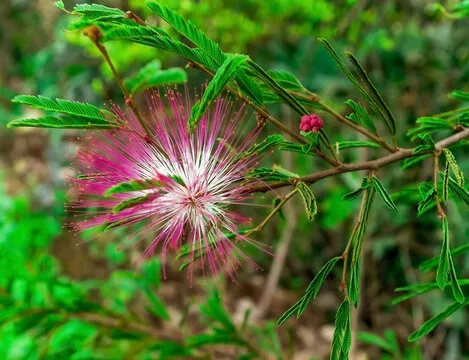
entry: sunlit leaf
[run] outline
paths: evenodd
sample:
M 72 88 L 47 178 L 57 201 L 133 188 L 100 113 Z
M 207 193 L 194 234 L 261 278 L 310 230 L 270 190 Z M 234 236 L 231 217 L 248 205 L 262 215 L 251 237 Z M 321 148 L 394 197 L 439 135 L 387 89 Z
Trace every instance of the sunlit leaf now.
M 420 339 L 431 332 L 434 328 L 447 318 L 458 310 L 465 306 L 469 305 L 469 300 L 466 299 L 464 303 L 457 302 L 449 306 L 444 310 L 428 320 L 423 323 L 420 328 L 409 336 L 408 341 L 412 342 Z
M 229 56 L 218 70 L 213 78 L 205 90 L 201 100 L 196 103 L 193 107 L 189 121 L 189 127 L 193 130 L 204 114 L 207 110 L 220 94 L 236 70 L 244 63 L 248 60 L 248 56 L 244 55 L 234 54 Z

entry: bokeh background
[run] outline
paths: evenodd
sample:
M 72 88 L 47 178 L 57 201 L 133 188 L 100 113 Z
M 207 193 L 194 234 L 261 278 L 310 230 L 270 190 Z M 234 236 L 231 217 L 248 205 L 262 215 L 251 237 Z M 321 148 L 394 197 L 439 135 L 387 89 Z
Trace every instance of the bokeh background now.
M 167 280 L 161 280 L 159 258 L 147 262 L 140 270 L 135 267 L 141 251 L 132 247 L 116 250 L 127 234 L 72 233 L 65 225 L 73 219 L 64 209 L 67 201 L 66 179 L 75 174 L 71 161 L 79 143 L 80 132 L 5 128 L 8 121 L 38 114 L 9 101 L 17 94 L 39 94 L 103 105 L 123 100 L 110 72 L 88 39 L 78 32 L 65 31 L 72 17 L 55 8 L 50 0 L 3 0 L 0 4 L 0 210 L 0 359 L 144 359 L 175 358 L 234 359 L 245 353 L 235 345 L 212 344 L 191 350 L 186 345 L 211 332 L 221 317 L 225 315 L 273 359 L 328 359 L 335 312 L 341 301 L 339 266 L 329 277 L 319 295 L 299 320 L 292 319 L 277 330 L 275 322 L 301 295 L 321 265 L 344 249 L 359 203 L 343 201 L 341 196 L 359 186 L 362 174 L 345 174 L 313 185 L 320 209 L 314 223 L 307 222 L 300 199 L 294 199 L 284 210 L 285 219 L 277 216 L 256 239 L 273 247 L 278 255 L 274 258 L 258 250 L 250 255 L 265 270 L 259 271 L 246 266 L 240 270 L 237 282 L 198 277 L 190 284 L 186 272 L 178 272 L 178 264 L 168 264 Z M 443 112 L 460 104 L 447 95 L 454 89 L 468 90 L 469 21 L 462 17 L 444 15 L 443 7 L 450 9 L 460 1 L 400 0 L 198 0 L 161 0 L 200 27 L 226 51 L 246 53 L 263 66 L 291 71 L 309 88 L 341 112 L 347 112 L 344 100 L 359 97 L 316 38 L 325 37 L 339 50 L 351 50 L 361 60 L 398 119 L 398 144 L 411 146 L 405 134 L 419 116 Z M 441 239 L 439 220 L 432 214 L 416 219 L 418 194 L 414 185 L 405 197 L 398 198 L 399 214 L 392 214 L 380 201 L 375 201 L 365 254 L 361 304 L 353 330 L 362 333 L 352 356 L 357 359 L 465 359 L 469 353 L 467 310 L 460 311 L 419 344 L 409 344 L 406 337 L 425 320 L 451 303 L 451 297 L 439 291 L 392 307 L 395 287 L 431 281 L 434 276 L 415 270 L 422 261 L 438 254 Z M 151 60 L 160 59 L 163 68 L 186 67 L 184 60 L 169 53 L 127 43 L 109 43 L 109 52 L 121 75 L 128 76 Z M 404 190 L 408 184 L 427 179 L 432 172 L 431 163 L 402 172 L 397 164 L 381 172 L 391 193 Z M 322 169 L 324 165 L 293 154 L 281 155 L 268 155 L 265 164 L 276 164 L 302 175 Z M 468 209 L 454 204 L 449 209 L 454 247 L 468 241 Z M 165 25 L 148 11 L 143 0 L 95 1 L 135 12 L 145 19 Z M 322 114 L 332 141 L 361 138 L 333 121 L 332 117 Z M 295 130 L 300 120 L 283 106 L 270 110 Z M 370 333 L 397 342 L 400 353 L 371 344 Z M 187 69 L 189 88 L 198 88 L 208 78 L 193 69 Z M 269 212 L 268 208 L 242 209 L 256 224 Z M 352 150 L 345 156 L 350 162 L 369 158 L 368 151 Z M 456 258 L 458 271 L 462 276 L 469 271 L 469 256 Z M 469 164 L 463 150 L 454 150 L 464 171 Z M 269 204 L 274 197 L 267 193 L 258 201 Z M 212 310 L 222 303 L 225 310 L 214 315 Z M 63 0 L 69 10 L 77 2 Z M 267 125 L 263 136 L 275 131 Z

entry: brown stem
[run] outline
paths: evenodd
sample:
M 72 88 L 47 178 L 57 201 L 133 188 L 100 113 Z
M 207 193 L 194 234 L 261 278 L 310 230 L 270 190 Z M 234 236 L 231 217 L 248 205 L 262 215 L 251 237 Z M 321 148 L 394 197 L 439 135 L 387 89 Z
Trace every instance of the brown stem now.
M 85 29 L 84 33 L 94 44 L 101 54 L 111 70 L 112 74 L 125 98 L 126 103 L 130 106 L 133 111 L 138 119 L 142 127 L 148 136 L 152 136 L 150 130 L 144 121 L 133 100 L 131 96 L 126 89 L 121 78 L 116 69 L 113 63 L 105 46 L 100 42 L 101 34 L 100 30 L 96 26 L 92 26 L 86 29 Z
M 248 236 L 255 232 L 259 232 L 262 231 L 267 224 L 273 217 L 283 206 L 286 202 L 298 192 L 298 189 L 295 189 L 289 193 L 282 198 L 280 202 L 267 216 L 261 223 L 254 228 L 246 232 L 247 233 L 243 236 Z
M 248 193 L 259 192 L 263 192 L 291 185 L 293 181 L 302 181 L 308 184 L 311 184 L 328 177 L 343 173 L 365 170 L 377 170 L 387 165 L 404 159 L 413 157 L 418 155 L 413 153 L 414 149 L 399 148 L 396 152 L 374 160 L 355 163 L 345 163 L 330 169 L 328 169 L 298 178 L 293 178 L 286 181 L 280 181 L 267 184 L 254 185 L 245 190 Z M 452 145 L 466 137 L 469 137 L 469 127 L 460 132 L 440 141 L 435 144 L 435 149 L 441 149 L 446 148 Z M 419 156 L 425 153 L 419 153 L 418 156 Z
M 461 131 L 447 138 L 442 140 L 435 144 L 435 149 L 436 151 L 440 151 L 444 149 L 449 147 L 459 141 L 467 137 L 469 137 L 469 128 L 466 128 Z

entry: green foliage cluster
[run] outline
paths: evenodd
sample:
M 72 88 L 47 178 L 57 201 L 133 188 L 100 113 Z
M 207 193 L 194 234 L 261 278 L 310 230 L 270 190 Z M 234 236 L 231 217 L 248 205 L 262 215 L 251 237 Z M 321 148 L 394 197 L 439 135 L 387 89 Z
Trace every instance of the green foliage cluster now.
M 9 197 L 0 189 L 1 218 L 0 225 L 0 356 L 4 359 L 55 359 L 59 358 L 76 359 L 131 359 L 169 358 L 202 355 L 207 345 L 234 344 L 244 351 L 242 358 L 257 356 L 257 352 L 270 353 L 281 360 L 281 346 L 273 324 L 269 323 L 264 328 L 247 324 L 248 312 L 244 324 L 236 326 L 224 306 L 217 290 L 209 290 L 206 302 L 200 306 L 199 314 L 201 321 L 207 328 L 206 332 L 190 335 L 184 334 L 182 341 L 173 340 L 144 323 L 135 312 L 135 301 L 141 302 L 149 318 L 170 321 L 170 312 L 162 300 L 156 295 L 161 284 L 160 263 L 157 258 L 144 262 L 139 272 L 119 270 L 113 272 L 109 278 L 101 280 L 75 281 L 64 275 L 58 262 L 50 253 L 51 242 L 62 233 L 60 219 L 63 215 L 61 205 L 56 210 L 56 215 L 31 210 L 27 196 Z M 186 326 L 184 317 L 173 330 L 179 338 L 182 334 L 180 328 Z M 95 301 L 95 293 L 100 293 L 101 302 Z

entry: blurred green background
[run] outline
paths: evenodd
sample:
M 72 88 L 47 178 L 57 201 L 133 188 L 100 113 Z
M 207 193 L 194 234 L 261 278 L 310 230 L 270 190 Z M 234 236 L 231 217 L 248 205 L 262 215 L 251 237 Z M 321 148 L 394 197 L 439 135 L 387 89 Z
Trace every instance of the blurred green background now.
M 131 247 L 116 251 L 126 234 L 75 234 L 63 227 L 73 219 L 66 211 L 66 179 L 75 174 L 70 162 L 78 145 L 79 132 L 5 128 L 8 120 L 37 115 L 8 101 L 17 94 L 34 94 L 83 101 L 101 105 L 123 100 L 111 74 L 88 39 L 80 33 L 65 30 L 71 18 L 53 6 L 50 0 L 3 0 L 0 5 L 0 199 L 0 359 L 91 359 L 240 358 L 249 348 L 240 337 L 230 345 L 214 344 L 207 339 L 215 327 L 236 327 L 273 359 L 328 359 L 335 310 L 340 303 L 340 269 L 335 269 L 315 301 L 299 320 L 291 320 L 277 331 L 274 321 L 298 299 L 313 276 L 327 260 L 343 251 L 359 203 L 342 201 L 342 196 L 360 185 L 361 174 L 345 174 L 313 185 L 320 211 L 314 223 L 309 223 L 301 210 L 301 199 L 296 199 L 284 209 L 286 220 L 278 217 L 255 239 L 287 253 L 277 285 L 264 292 L 274 259 L 263 252 L 252 252 L 253 259 L 265 270 L 260 272 L 247 266 L 240 271 L 237 285 L 224 280 L 196 279 L 191 287 L 186 275 L 170 264 L 166 281 L 160 281 L 160 261 L 156 258 L 136 269 L 139 252 Z M 198 25 L 226 51 L 246 53 L 266 68 L 289 70 L 309 89 L 340 111 L 346 112 L 345 99 L 357 99 L 354 89 L 316 39 L 324 36 L 339 50 L 351 50 L 361 60 L 398 119 L 398 144 L 411 147 L 405 134 L 418 117 L 452 109 L 460 104 L 446 95 L 455 89 L 469 90 L 469 23 L 462 13 L 445 14 L 461 1 L 399 0 L 266 0 L 160 0 Z M 353 357 L 357 359 L 469 359 L 468 310 L 460 311 L 419 344 L 407 344 L 406 337 L 426 319 L 452 302 L 450 296 L 437 292 L 392 307 L 395 287 L 432 281 L 434 276 L 414 270 L 422 261 L 438 254 L 440 244 L 439 221 L 432 213 L 417 219 L 415 202 L 418 196 L 415 185 L 403 196 L 395 198 L 401 212 L 395 216 L 378 200 L 374 205 L 364 263 L 361 306 L 355 330 L 363 332 Z M 121 75 L 128 76 L 151 60 L 160 59 L 163 68 L 185 67 L 184 60 L 168 53 L 133 44 L 113 42 L 107 48 Z M 406 184 L 427 179 L 432 171 L 431 163 L 402 172 L 397 164 L 381 172 L 391 192 L 404 191 Z M 294 155 L 269 155 L 266 164 L 278 164 L 303 176 L 322 168 L 324 164 Z M 468 240 L 468 210 L 454 203 L 449 210 L 454 247 Z M 133 11 L 146 20 L 162 23 L 145 8 L 143 0 L 96 1 L 96 3 Z M 362 139 L 324 114 L 325 126 L 333 141 Z M 282 106 L 270 110 L 295 130 L 300 119 Z M 186 69 L 191 89 L 208 79 L 196 70 Z M 371 154 L 353 149 L 343 156 L 348 161 L 366 160 Z M 469 272 L 469 256 L 456 258 L 458 272 L 463 276 Z M 257 223 L 270 211 L 241 209 Z M 454 151 L 467 175 L 469 162 L 462 149 Z M 387 337 L 383 341 L 394 346 L 376 346 L 368 333 Z M 63 0 L 68 10 L 78 2 Z M 267 125 L 263 136 L 275 131 Z M 271 201 L 274 196 L 267 194 L 262 202 Z

